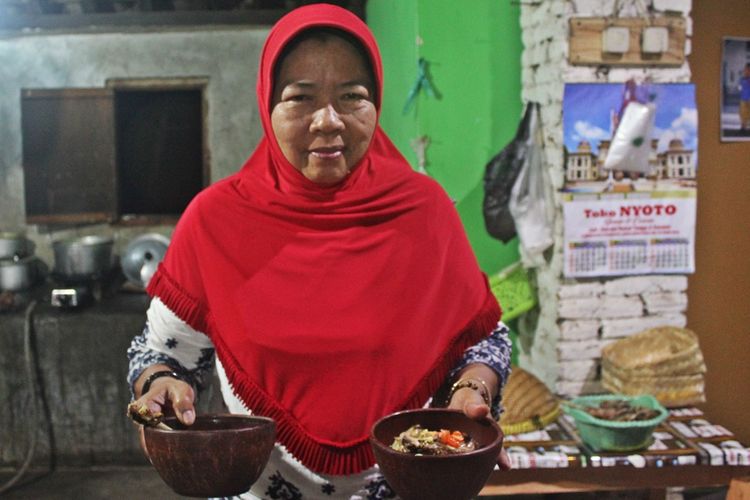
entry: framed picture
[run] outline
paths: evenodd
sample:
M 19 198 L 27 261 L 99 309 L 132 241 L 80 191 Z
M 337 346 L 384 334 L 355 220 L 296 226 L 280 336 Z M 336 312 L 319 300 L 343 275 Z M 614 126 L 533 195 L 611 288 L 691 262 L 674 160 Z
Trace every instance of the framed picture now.
M 723 37 L 722 42 L 721 88 L 721 138 L 722 142 L 741 141 L 750 141 L 750 38 Z

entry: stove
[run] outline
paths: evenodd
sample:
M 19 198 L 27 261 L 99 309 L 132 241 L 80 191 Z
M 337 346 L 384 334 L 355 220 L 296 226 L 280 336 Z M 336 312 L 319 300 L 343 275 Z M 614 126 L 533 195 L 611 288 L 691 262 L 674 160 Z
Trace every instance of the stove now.
M 88 286 L 77 286 L 76 287 L 64 288 L 53 288 L 51 292 L 50 302 L 52 306 L 64 308 L 77 308 L 88 304 L 92 302 L 92 292 Z
M 102 300 L 115 294 L 124 280 L 119 267 L 114 267 L 105 273 L 85 276 L 75 276 L 63 275 L 53 271 L 50 275 L 52 286 L 50 294 L 50 302 L 52 306 L 67 309 L 72 309 L 86 306 Z

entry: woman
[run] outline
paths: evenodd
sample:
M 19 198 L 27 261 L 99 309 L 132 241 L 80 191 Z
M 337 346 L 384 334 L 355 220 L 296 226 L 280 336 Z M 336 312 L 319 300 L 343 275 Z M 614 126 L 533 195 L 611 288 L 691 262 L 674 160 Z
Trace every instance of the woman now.
M 510 346 L 506 329 L 499 324 L 500 310 L 476 262 L 452 203 L 436 182 L 412 170 L 377 124 L 382 95 L 382 68 L 375 40 L 365 25 L 348 11 L 329 5 L 312 5 L 290 12 L 271 30 L 262 54 L 257 87 L 259 109 L 265 136 L 240 172 L 207 188 L 192 201 L 176 228 L 167 255 L 147 287 L 153 298 L 145 331 L 130 347 L 130 382 L 136 397 L 155 411 L 170 407 L 186 425 L 195 421 L 194 394 L 215 353 L 224 400 L 231 413 L 251 412 L 275 418 L 279 443 L 267 467 L 248 498 L 391 498 L 392 494 L 377 472 L 367 438 L 372 424 L 387 413 L 424 406 L 437 391 L 449 392 L 448 401 L 436 400 L 480 420 L 499 408 L 500 389 L 508 374 Z

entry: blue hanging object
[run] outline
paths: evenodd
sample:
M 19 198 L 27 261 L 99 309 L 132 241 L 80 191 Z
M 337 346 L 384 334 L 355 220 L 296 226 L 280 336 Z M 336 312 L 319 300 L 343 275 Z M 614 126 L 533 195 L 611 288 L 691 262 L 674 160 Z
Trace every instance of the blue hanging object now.
M 437 97 L 437 94 L 433 86 L 428 77 L 427 62 L 424 58 L 419 58 L 418 63 L 418 69 L 417 78 L 409 93 L 403 110 L 403 114 L 407 114 L 417 97 L 420 91 L 424 90 L 429 97 Z

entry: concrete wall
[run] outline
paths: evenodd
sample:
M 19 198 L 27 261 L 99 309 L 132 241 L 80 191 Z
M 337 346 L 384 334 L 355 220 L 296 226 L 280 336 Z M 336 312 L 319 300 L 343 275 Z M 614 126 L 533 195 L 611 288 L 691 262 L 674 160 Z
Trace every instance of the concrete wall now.
M 106 225 L 69 229 L 61 233 L 51 233 L 41 228 L 25 226 L 20 103 L 21 88 L 104 87 L 108 79 L 203 77 L 209 79 L 206 95 L 208 110 L 206 121 L 212 182 L 224 177 L 239 169 L 262 135 L 255 99 L 255 83 L 259 56 L 268 28 L 188 28 L 157 32 L 143 31 L 96 33 L 24 35 L 0 39 L 0 230 L 25 230 L 37 244 L 37 254 L 51 264 L 51 241 L 59 237 L 80 233 L 111 233 L 116 239 L 115 252 L 124 247 L 133 235 L 144 232 L 144 228 L 118 229 Z M 170 233 L 171 227 L 156 228 L 162 233 Z

